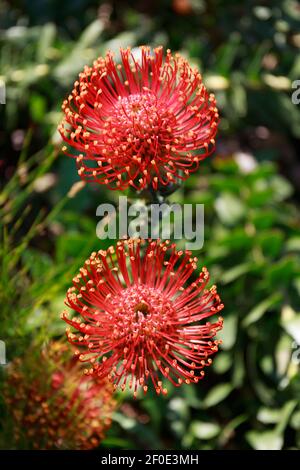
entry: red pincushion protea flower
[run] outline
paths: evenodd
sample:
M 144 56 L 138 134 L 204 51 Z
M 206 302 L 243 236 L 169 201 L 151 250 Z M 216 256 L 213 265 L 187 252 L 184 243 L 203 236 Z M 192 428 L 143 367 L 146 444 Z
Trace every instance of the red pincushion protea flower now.
M 223 308 L 215 286 L 205 289 L 210 275 L 205 267 L 197 278 L 191 281 L 196 269 L 196 258 L 191 258 L 191 252 L 176 251 L 176 246 L 167 242 L 151 241 L 147 243 L 139 239 L 119 241 L 115 253 L 113 247 L 93 253 L 73 281 L 73 286 L 68 290 L 66 304 L 80 315 L 69 319 L 67 310 L 63 312 L 62 318 L 79 332 L 76 334 L 67 329 L 67 335 L 70 342 L 86 349 L 80 355 L 81 361 L 89 361 L 93 366 L 85 372 L 100 377 L 108 377 L 114 384 L 115 388 L 120 387 L 123 391 L 128 383 L 136 395 L 139 385 L 147 392 L 149 382 L 153 383 L 157 393 L 168 393 L 162 382 L 163 378 L 170 380 L 176 387 L 183 383 L 198 382 L 204 375 L 203 368 L 211 364 L 211 355 L 218 350 L 218 340 L 214 339 L 216 332 L 222 328 L 223 320 L 220 316 L 213 324 L 208 320 Z M 144 257 L 141 252 L 144 247 Z
M 13 439 L 17 448 L 52 449 L 90 449 L 98 446 L 104 436 L 104 432 L 111 424 L 111 415 L 116 405 L 115 401 L 112 397 L 113 387 L 107 380 L 103 381 L 93 379 L 83 374 L 79 362 L 70 357 L 69 347 L 60 342 L 53 342 L 41 355 L 35 350 L 30 350 L 25 359 L 15 359 L 9 366 L 7 379 L 4 391 L 4 398 L 13 421 Z
M 96 60 L 91 68 L 86 66 L 75 83 L 72 93 L 63 103 L 64 119 L 59 127 L 62 138 L 73 149 L 70 154 L 76 158 L 79 176 L 84 180 L 108 185 L 112 189 L 124 189 L 130 185 L 140 190 L 149 185 L 156 189 L 188 177 L 190 173 L 198 168 L 199 162 L 211 154 L 214 148 L 218 119 L 215 96 L 207 92 L 199 72 L 191 68 L 187 61 L 179 55 L 172 56 L 168 49 L 164 60 L 162 47 L 155 48 L 152 54 L 149 47 L 141 46 L 140 51 L 141 59 L 137 60 L 129 48 L 121 51 L 122 64 L 117 65 L 111 52 Z M 70 155 L 66 146 L 62 150 Z

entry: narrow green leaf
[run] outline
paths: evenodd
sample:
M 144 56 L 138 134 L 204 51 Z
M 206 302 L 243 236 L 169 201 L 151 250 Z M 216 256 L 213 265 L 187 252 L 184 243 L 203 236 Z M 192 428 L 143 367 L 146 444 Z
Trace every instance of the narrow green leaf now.
M 248 315 L 246 316 L 242 322 L 243 327 L 247 327 L 255 322 L 259 321 L 265 313 L 281 301 L 281 295 L 276 293 L 272 295 L 260 303 L 250 311 Z

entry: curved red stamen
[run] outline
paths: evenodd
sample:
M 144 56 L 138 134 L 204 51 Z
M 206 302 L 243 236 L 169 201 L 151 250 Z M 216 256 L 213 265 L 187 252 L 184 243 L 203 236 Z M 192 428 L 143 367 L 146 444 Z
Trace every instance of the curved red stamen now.
M 78 353 L 82 361 L 91 362 L 92 367 L 85 372 L 102 378 L 107 377 L 118 387 L 124 389 L 127 384 L 136 392 L 139 387 L 148 388 L 148 382 L 152 382 L 156 392 L 167 393 L 161 384 L 164 377 L 177 386 L 184 382 L 198 382 L 204 375 L 203 368 L 211 364 L 210 356 L 216 352 L 220 341 L 215 339 L 216 333 L 222 328 L 223 320 L 220 316 L 212 324 L 208 321 L 211 316 L 218 315 L 223 307 L 215 286 L 206 289 L 209 278 L 208 270 L 204 267 L 197 279 L 191 282 L 190 278 L 195 275 L 197 258 L 192 258 L 190 252 L 177 251 L 175 245 L 168 242 L 152 241 L 147 242 L 138 239 L 119 241 L 115 251 L 113 247 L 105 251 L 94 252 L 73 280 L 73 286 L 68 290 L 66 304 L 80 316 L 69 316 L 67 311 L 63 312 L 62 317 L 74 330 L 67 329 L 67 336 L 70 342 L 80 347 Z M 141 255 L 141 247 L 145 249 Z
M 64 118 L 59 127 L 59 132 L 68 146 L 62 147 L 65 153 L 76 158 L 78 173 L 83 180 L 107 185 L 111 189 L 124 189 L 130 185 L 139 190 L 151 185 L 154 189 L 186 178 L 199 167 L 199 162 L 211 154 L 214 148 L 219 117 L 214 94 L 209 94 L 202 82 L 201 74 L 190 66 L 186 59 L 177 54 L 173 57 L 168 49 L 164 59 L 162 46 L 151 51 L 149 47 L 141 46 L 141 59 L 137 61 L 130 49 L 121 50 L 121 64 L 117 65 L 110 52 L 96 60 L 91 68 L 86 66 L 75 83 L 72 93 L 63 103 Z

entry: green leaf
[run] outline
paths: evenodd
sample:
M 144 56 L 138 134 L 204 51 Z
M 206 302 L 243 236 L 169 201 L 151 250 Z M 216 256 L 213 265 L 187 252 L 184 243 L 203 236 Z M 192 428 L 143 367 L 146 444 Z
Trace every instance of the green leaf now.
M 219 218 L 225 225 L 233 225 L 240 221 L 245 214 L 245 208 L 241 200 L 229 193 L 225 193 L 216 199 L 215 204 L 215 208 Z
M 46 110 L 46 101 L 44 97 L 38 94 L 32 93 L 31 94 L 29 102 L 30 112 L 33 121 L 37 122 L 37 123 L 42 121 L 44 117 Z
M 292 416 L 290 424 L 293 429 L 300 430 L 300 411 L 296 411 Z
M 128 450 L 129 449 L 133 449 L 135 448 L 134 444 L 129 441 L 130 440 L 120 438 L 118 437 L 106 437 L 101 443 L 101 447 L 108 448 L 108 449 L 113 448 L 119 448 Z
M 56 34 L 56 25 L 53 23 L 46 23 L 41 29 L 41 31 L 38 42 L 37 55 L 37 62 L 41 63 L 45 62 L 48 58 L 48 52 L 54 41 Z
M 247 327 L 255 322 L 259 321 L 264 314 L 273 307 L 279 303 L 281 299 L 281 295 L 276 293 L 272 295 L 260 303 L 250 311 L 248 315 L 246 316 L 242 322 L 243 327 Z
M 278 262 L 272 264 L 267 271 L 266 277 L 270 284 L 273 288 L 277 286 L 282 288 L 284 285 L 288 285 L 294 275 L 295 262 L 294 258 L 290 257 L 281 258 Z
M 176 413 L 176 415 L 182 418 L 182 419 L 186 419 L 188 416 L 188 405 L 184 399 L 180 397 L 174 397 L 169 403 L 169 409 Z
M 252 264 L 250 263 L 242 263 L 244 264 L 237 265 L 230 269 L 225 271 L 221 277 L 221 281 L 223 285 L 225 285 L 236 280 L 237 279 L 248 272 L 251 268 Z
M 233 365 L 232 382 L 235 388 L 239 388 L 244 384 L 245 380 L 246 371 L 245 364 L 245 360 L 243 354 L 241 350 L 236 350 L 238 351 L 234 351 L 233 356 L 234 354 L 233 361 Z
M 214 423 L 198 421 L 194 421 L 191 425 L 191 432 L 193 435 L 195 437 L 202 440 L 208 440 L 212 439 L 218 435 L 221 429 L 219 425 Z
M 252 221 L 255 226 L 256 230 L 261 230 L 271 228 L 273 227 L 278 217 L 276 213 L 273 211 L 263 208 L 261 209 L 254 209 L 252 214 L 251 215 Z
M 206 396 L 203 402 L 203 408 L 209 408 L 214 406 L 226 399 L 233 389 L 232 385 L 228 383 L 221 383 L 223 384 L 219 384 L 210 390 Z
M 79 48 L 84 49 L 93 45 L 98 40 L 104 29 L 104 23 L 98 18 L 91 23 L 90 23 L 82 33 L 76 45 L 76 48 Z
M 220 245 L 223 245 L 231 249 L 231 251 L 235 253 L 238 250 L 243 250 L 241 249 L 249 250 L 251 247 L 253 243 L 253 237 L 247 234 L 245 231 L 244 227 L 238 227 L 240 226 L 233 229 L 232 230 L 220 239 Z
M 246 421 L 248 419 L 247 415 L 243 414 L 238 416 L 233 419 L 223 428 L 218 440 L 219 440 L 219 443 L 223 446 L 234 436 L 234 432 L 236 428 Z
M 283 436 L 279 435 L 274 431 L 266 431 L 262 432 L 256 431 L 251 431 L 246 434 L 246 438 L 250 445 L 256 450 L 280 450 L 283 445 Z
M 249 80 L 256 82 L 258 81 L 260 77 L 261 65 L 263 56 L 264 56 L 270 47 L 270 43 L 265 41 L 263 43 L 258 46 L 256 51 L 255 53 L 251 55 L 251 59 L 248 65 L 245 70 L 246 75 Z
M 231 315 L 226 315 L 223 328 L 218 335 L 218 338 L 222 340 L 222 349 L 227 350 L 231 349 L 235 343 L 236 339 L 237 331 L 237 323 L 238 319 L 236 314 L 229 314 Z
M 261 407 L 263 408 L 260 408 L 257 414 L 257 418 L 261 423 L 268 424 L 276 424 L 280 420 L 281 410 L 279 409 L 274 409 L 265 407 Z
M 34 279 L 40 279 L 52 267 L 53 263 L 49 255 L 40 251 L 36 250 L 32 248 L 28 248 L 22 252 L 21 256 L 24 263 L 28 268 L 30 272 Z
M 231 102 L 233 110 L 236 115 L 237 118 L 245 116 L 247 113 L 247 96 L 246 91 L 244 86 L 245 85 L 238 82 L 234 82 L 233 85 L 231 89 Z
M 273 230 L 270 231 L 261 233 L 258 238 L 258 242 L 265 256 L 273 257 L 274 258 L 279 255 L 281 251 L 283 246 L 284 236 L 282 232 L 281 232 Z
M 291 341 L 290 336 L 282 332 L 277 343 L 275 347 L 275 352 L 274 356 L 271 360 L 271 370 L 270 375 L 274 375 L 274 358 L 276 364 L 276 370 L 278 377 L 286 376 L 286 372 L 290 364 L 291 358 Z M 285 382 L 287 379 L 285 377 Z
M 222 353 L 217 355 L 216 356 L 213 361 L 213 367 L 214 371 L 218 374 L 223 374 L 229 370 L 232 364 L 232 357 L 230 353 L 225 353 L 227 352 L 222 351 Z
M 297 400 L 291 400 L 287 402 L 286 402 L 282 409 L 281 413 L 281 417 L 280 420 L 275 429 L 278 434 L 282 434 L 285 430 L 290 420 L 292 414 L 298 402 Z
M 286 199 L 292 195 L 294 191 L 292 185 L 286 179 L 279 175 L 274 175 L 271 180 L 271 186 L 274 192 L 276 201 L 282 201 Z
M 291 251 L 300 251 L 300 237 L 292 237 L 287 240 L 285 247 L 286 251 L 290 252 Z
M 217 66 L 216 71 L 221 75 L 226 76 L 230 76 L 231 66 L 235 58 L 238 53 L 241 37 L 239 33 L 233 32 L 225 43 L 219 48 L 216 54 L 217 58 L 216 57 L 216 62 Z
M 300 344 L 300 313 L 296 313 L 290 306 L 285 306 L 282 312 L 282 315 L 281 324 L 284 329 L 297 343 L 298 344 Z M 286 313 L 288 308 L 289 309 L 288 313 Z
M 131 430 L 135 427 L 136 423 L 136 422 L 133 418 L 123 415 L 122 413 L 116 412 L 113 417 L 113 420 L 119 424 L 124 430 Z

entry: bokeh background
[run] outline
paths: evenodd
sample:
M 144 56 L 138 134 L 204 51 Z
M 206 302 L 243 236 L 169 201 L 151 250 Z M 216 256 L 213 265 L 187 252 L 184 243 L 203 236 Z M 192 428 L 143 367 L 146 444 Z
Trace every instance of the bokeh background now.
M 102 201 L 115 202 L 118 194 L 100 187 L 86 186 L 75 194 L 74 185 L 78 180 L 74 162 L 60 153 L 61 144 L 56 128 L 61 116 L 60 107 L 82 67 L 109 49 L 117 53 L 120 46 L 163 45 L 183 54 L 202 71 L 206 86 L 216 94 L 222 117 L 214 157 L 203 162 L 200 169 L 170 199 L 177 202 L 205 203 L 205 241 L 203 249 L 196 255 L 209 269 L 225 304 L 223 344 L 204 380 L 200 384 L 171 390 L 166 399 L 149 394 L 134 401 L 129 394 L 124 394 L 102 447 L 129 449 L 265 449 L 300 448 L 300 226 L 299 209 L 300 187 L 300 106 L 292 103 L 292 82 L 300 77 L 300 6 L 298 1 L 164 0 L 139 1 L 45 0 L 2 1 L 0 5 L 0 82 L 6 84 L 6 105 L 0 104 L 1 238 L 0 339 L 5 341 L 7 361 L 24 354 L 33 340 L 41 343 L 63 336 L 65 326 L 58 316 L 63 308 L 64 295 L 72 277 L 92 251 L 110 243 L 96 239 L 96 208 Z M 1 447 L 14 446 L 6 441 L 9 417 L 1 400 Z M 1 389 L 5 380 L 5 366 L 0 365 Z

